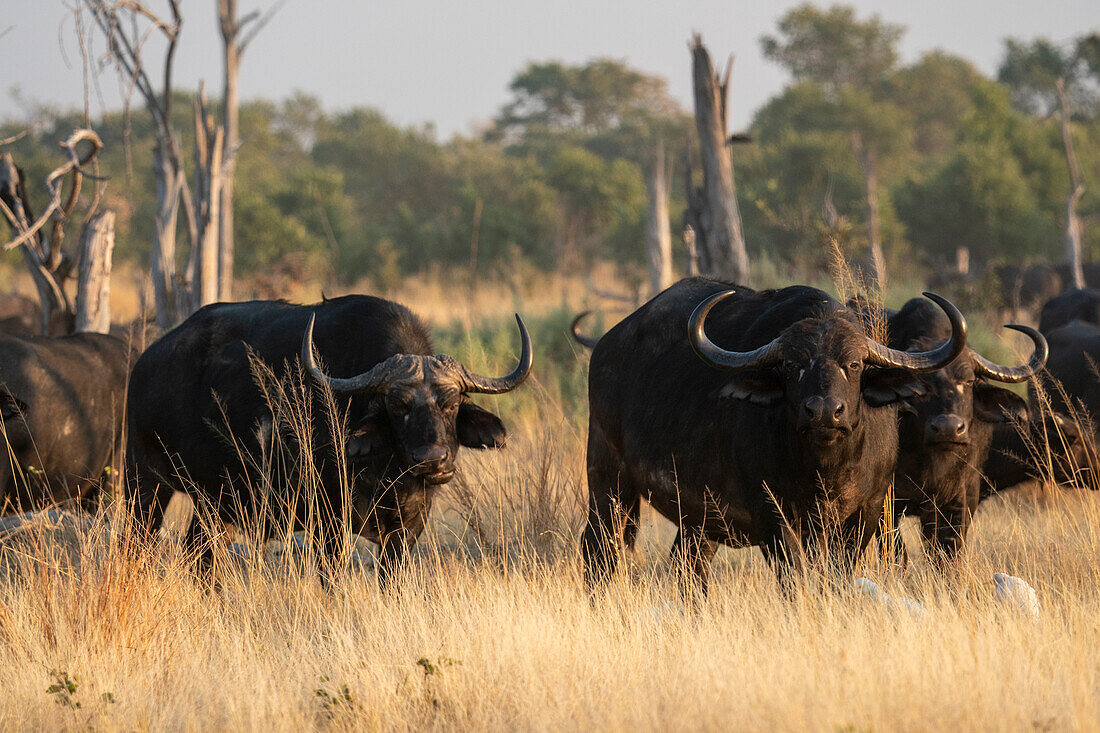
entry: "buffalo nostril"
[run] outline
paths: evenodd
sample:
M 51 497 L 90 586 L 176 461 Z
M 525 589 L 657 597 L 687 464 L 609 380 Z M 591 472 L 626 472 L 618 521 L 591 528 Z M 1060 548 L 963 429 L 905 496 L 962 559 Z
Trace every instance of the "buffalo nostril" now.
M 957 435 L 961 435 L 965 433 L 967 429 L 967 426 L 965 422 L 960 421 L 956 426 L 955 431 Z
M 819 420 L 825 410 L 824 398 L 818 397 L 813 397 L 804 401 L 802 407 L 805 414 L 812 420 Z
M 845 404 L 842 402 L 837 402 L 833 410 L 833 418 L 839 420 L 845 411 Z
M 411 452 L 410 457 L 414 463 L 423 464 L 439 463 L 445 461 L 448 456 L 448 451 L 444 448 L 440 446 L 429 446 L 420 448 Z

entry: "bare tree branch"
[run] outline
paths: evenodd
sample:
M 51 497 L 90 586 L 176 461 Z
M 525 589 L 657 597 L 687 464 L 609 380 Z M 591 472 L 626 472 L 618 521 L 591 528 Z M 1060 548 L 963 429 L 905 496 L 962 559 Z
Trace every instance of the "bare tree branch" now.
M 55 221 L 55 227 L 72 213 L 79 193 L 81 178 L 86 175 L 82 168 L 95 157 L 104 146 L 96 132 L 85 128 L 76 131 L 60 146 L 67 151 L 69 160 L 49 174 L 46 179 L 46 187 L 51 196 L 51 201 L 41 216 L 32 224 L 5 205 L 3 212 L 14 231 L 18 232 L 17 236 L 1 248 L 7 251 L 29 242 L 59 210 L 62 215 Z M 73 181 L 69 201 L 62 207 L 61 196 L 64 176 L 73 173 Z M 89 142 L 93 148 L 82 158 L 78 157 L 75 150 L 76 145 L 84 141 Z M 14 164 L 9 154 L 3 154 L 4 165 L 14 168 Z

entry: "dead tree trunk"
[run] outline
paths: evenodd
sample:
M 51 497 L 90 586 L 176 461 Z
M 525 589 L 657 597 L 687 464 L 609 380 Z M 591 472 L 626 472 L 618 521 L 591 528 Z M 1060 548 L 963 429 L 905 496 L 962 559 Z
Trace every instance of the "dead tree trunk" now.
M 658 143 L 647 184 L 649 199 L 649 214 L 647 230 L 647 245 L 649 264 L 651 295 L 656 295 L 671 285 L 673 281 L 671 238 L 669 218 L 669 179 L 665 158 L 663 141 Z
M 154 175 L 157 203 L 154 221 L 154 232 L 151 254 L 151 266 L 157 324 L 159 328 L 166 331 L 175 325 L 178 320 L 175 255 L 176 249 L 176 232 L 181 193 L 180 189 L 187 185 L 170 160 L 171 155 L 159 141 L 154 150 Z
M 869 250 L 869 256 L 876 285 L 880 293 L 885 292 L 886 278 L 885 262 L 881 243 L 880 228 L 880 217 L 878 195 L 878 178 L 876 161 L 874 152 L 865 146 L 861 133 L 854 130 L 851 138 L 853 150 L 855 153 L 865 180 L 867 211 L 867 223 Z
M 705 274 L 744 283 L 748 276 L 748 260 L 737 201 L 732 160 L 727 144 L 729 137 L 727 125 L 728 84 L 732 66 L 732 56 L 721 79 L 716 73 L 700 37 L 697 33 L 689 46 L 692 52 L 696 124 L 699 138 L 704 185 L 700 194 L 688 180 L 688 222 L 695 230 Z
M 223 121 L 225 147 L 232 152 L 239 144 L 239 71 L 242 49 L 238 42 L 241 25 L 237 17 L 238 13 L 237 0 L 218 0 L 220 27 L 223 40 L 224 54 Z M 220 197 L 218 251 L 218 300 L 227 301 L 232 299 L 234 251 L 234 162 L 231 154 L 225 162 Z
M 218 301 L 232 301 L 233 274 L 235 250 L 234 231 L 234 194 L 235 154 L 240 144 L 239 133 L 239 73 L 241 60 L 250 42 L 270 19 L 281 3 L 275 3 L 264 15 L 255 10 L 238 19 L 238 0 L 218 0 L 219 25 L 223 41 L 224 55 L 223 119 L 224 139 L 223 167 L 219 205 L 218 264 Z M 250 25 L 248 32 L 243 32 Z
M 74 261 L 63 249 L 64 225 L 70 218 L 78 203 L 84 177 L 96 178 L 85 171 L 84 167 L 92 163 L 102 148 L 102 143 L 95 131 L 84 129 L 76 131 L 60 145 L 67 153 L 68 161 L 47 175 L 46 188 L 51 198 L 43 214 L 36 218 L 33 213 L 23 173 L 9 153 L 0 154 L 0 207 L 14 238 L 4 246 L 5 250 L 20 248 L 38 291 L 41 306 L 42 332 L 47 335 L 63 335 L 72 332 L 75 315 L 74 308 L 64 288 Z M 67 199 L 62 204 L 62 192 L 65 178 L 72 175 Z M 76 146 L 82 142 L 88 143 L 91 147 L 82 158 L 76 153 Z
M 219 216 L 223 178 L 223 154 L 224 130 L 220 125 L 215 125 L 213 118 L 207 111 L 205 90 L 201 88 L 194 102 L 195 128 L 195 162 L 194 185 L 195 216 L 194 227 L 197 234 L 188 269 L 191 302 L 189 312 L 218 301 L 220 295 Z
M 1082 233 L 1080 220 L 1077 214 L 1077 205 L 1085 190 L 1073 145 L 1069 102 L 1064 87 L 1064 79 L 1060 78 L 1056 82 L 1056 89 L 1060 102 L 1061 131 L 1070 177 L 1070 192 L 1067 198 L 1066 209 L 1066 220 L 1065 243 L 1067 261 L 1070 266 L 1074 287 L 1082 290 L 1085 286 L 1082 261 Z
M 75 332 L 93 332 L 107 334 L 110 329 L 110 278 L 114 240 L 114 213 L 108 210 L 95 215 L 84 224 L 80 245 L 76 305 Z

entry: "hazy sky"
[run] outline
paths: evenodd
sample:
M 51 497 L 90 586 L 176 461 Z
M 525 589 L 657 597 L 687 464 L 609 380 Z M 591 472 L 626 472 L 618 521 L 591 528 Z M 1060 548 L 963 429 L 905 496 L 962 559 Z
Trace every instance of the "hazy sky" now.
M 433 122 L 444 137 L 489 119 L 508 98 L 507 82 L 527 61 L 553 59 L 574 63 L 601 55 L 624 60 L 636 68 L 664 76 L 685 107 L 691 104 L 689 56 L 686 43 L 692 31 L 699 30 L 716 61 L 736 53 L 731 93 L 732 126 L 745 126 L 754 110 L 785 83 L 785 73 L 761 57 L 759 36 L 774 32 L 778 17 L 796 2 L 761 2 L 690 0 L 651 2 L 548 0 L 418 2 L 414 0 L 288 0 L 248 50 L 241 72 L 242 97 L 282 98 L 296 88 L 315 94 L 329 110 L 369 104 L 402 124 Z M 937 47 L 972 59 L 984 72 L 994 73 L 1006 37 L 1047 36 L 1061 42 L 1100 27 L 1100 3 L 1095 0 L 853 0 L 861 17 L 874 13 L 908 28 L 901 44 L 905 62 Z M 78 0 L 0 0 L 0 49 L 0 118 L 26 116 L 8 92 L 18 84 L 25 99 L 64 106 L 78 106 L 82 98 L 82 75 L 74 25 L 65 8 Z M 177 59 L 176 86 L 194 88 L 203 77 L 212 93 L 220 93 L 220 48 L 214 0 L 183 0 L 185 21 Z M 102 101 L 109 109 L 119 105 L 118 84 L 112 71 L 101 75 Z M 244 12 L 270 4 L 241 0 Z

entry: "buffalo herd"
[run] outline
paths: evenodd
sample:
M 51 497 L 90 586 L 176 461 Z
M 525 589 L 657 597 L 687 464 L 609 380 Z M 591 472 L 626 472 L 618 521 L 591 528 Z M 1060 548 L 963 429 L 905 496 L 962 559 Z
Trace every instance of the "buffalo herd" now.
M 570 330 L 589 349 L 588 514 L 580 549 L 589 588 L 605 583 L 637 536 L 642 498 L 678 527 L 672 559 L 703 590 L 717 546 L 758 546 L 781 579 L 815 561 L 842 572 L 849 569 L 881 526 L 884 512 L 918 518 L 931 561 L 942 570 L 958 554 L 979 503 L 997 491 L 1040 477 L 1079 485 L 1095 460 L 1096 430 L 1088 416 L 1100 412 L 1100 291 L 1069 290 L 1044 305 L 1038 329 L 1010 324 L 1031 341 L 1030 356 L 1021 364 L 996 364 L 969 345 L 966 319 L 951 301 L 929 292 L 894 311 L 859 296 L 846 302 L 805 285 L 762 291 L 697 276 L 675 283 L 599 337 L 581 334 L 577 317 Z M 124 468 L 122 486 L 140 532 L 157 533 L 172 495 L 186 493 L 205 519 L 192 521 L 183 541 L 204 573 L 212 558 L 212 523 L 256 526 L 262 539 L 280 528 L 311 529 L 326 556 L 335 560 L 350 532 L 379 545 L 378 581 L 389 582 L 419 538 L 438 490 L 455 476 L 457 450 L 501 448 L 507 435 L 502 419 L 474 403 L 476 395 L 509 393 L 526 381 L 532 366 L 532 338 L 517 314 L 521 355 L 506 376 L 487 377 L 435 349 L 428 326 L 406 307 L 383 299 L 355 294 L 306 306 L 277 301 L 221 303 L 202 308 L 139 354 L 122 338 L 98 333 L 39 338 L 0 323 L 0 411 L 8 456 L 1 469 L 4 512 L 71 500 L 92 511 L 108 474 Z M 1000 385 L 1028 382 L 1028 400 Z

